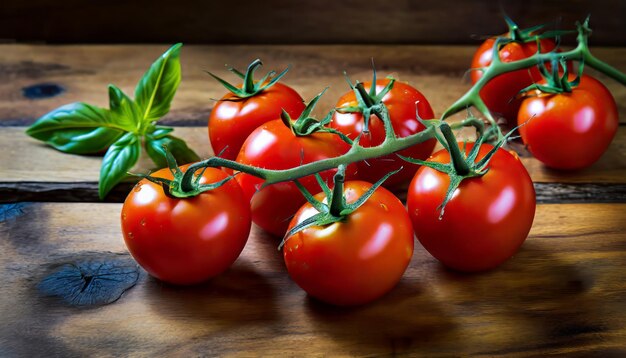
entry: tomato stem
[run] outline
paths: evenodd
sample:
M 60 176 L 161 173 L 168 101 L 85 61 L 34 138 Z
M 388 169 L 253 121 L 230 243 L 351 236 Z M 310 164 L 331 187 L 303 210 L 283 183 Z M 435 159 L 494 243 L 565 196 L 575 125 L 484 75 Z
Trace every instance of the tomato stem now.
M 504 17 L 506 22 L 509 29 L 509 35 L 512 40 L 518 42 L 522 42 L 526 40 L 523 35 L 519 28 L 519 27 L 512 19 L 505 15 Z
M 182 192 L 191 192 L 195 189 L 193 183 L 194 174 L 199 170 L 206 167 L 224 167 L 238 171 L 244 172 L 255 176 L 264 179 L 266 178 L 266 174 L 268 170 L 263 169 L 239 163 L 235 161 L 217 157 L 212 157 L 206 160 L 194 163 L 188 167 L 187 171 L 183 174 L 180 187 Z
M 364 86 L 362 82 L 357 82 L 354 88 L 358 91 L 368 109 L 374 106 L 375 104 L 370 95 L 364 88 Z M 375 88 L 375 82 L 371 85 Z
M 470 172 L 470 168 L 467 163 L 464 156 L 461 152 L 457 143 L 457 140 L 452 131 L 451 127 L 447 123 L 441 122 L 440 129 L 448 145 L 448 150 L 450 154 L 452 163 L 455 170 L 458 175 L 462 176 L 467 174 Z
M 345 165 L 341 164 L 338 168 L 337 172 L 334 176 L 334 186 L 332 192 L 331 201 L 329 209 L 329 213 L 334 217 L 338 217 L 342 216 L 342 212 L 346 207 L 345 198 L 343 194 L 345 177 Z
M 245 73 L 243 89 L 246 93 L 251 93 L 255 91 L 254 78 L 253 80 L 254 73 L 258 67 L 262 65 L 262 63 L 260 59 L 255 59 L 248 67 L 246 73 Z

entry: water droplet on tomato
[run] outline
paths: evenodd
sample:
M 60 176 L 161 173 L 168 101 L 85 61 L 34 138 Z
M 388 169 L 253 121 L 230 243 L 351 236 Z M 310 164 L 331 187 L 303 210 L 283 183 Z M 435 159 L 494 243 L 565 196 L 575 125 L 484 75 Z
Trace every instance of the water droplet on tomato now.
M 140 221 L 140 225 L 142 226 L 146 226 L 146 222 L 145 218 L 142 218 Z
M 387 212 L 388 210 L 388 208 L 385 204 L 381 203 L 379 204 L 382 209 Z
M 122 220 L 126 220 L 127 216 L 127 214 L 126 213 L 122 213 Z
M 129 239 L 132 239 L 130 240 L 134 239 L 134 234 L 132 232 L 128 232 L 128 234 L 127 234 Z

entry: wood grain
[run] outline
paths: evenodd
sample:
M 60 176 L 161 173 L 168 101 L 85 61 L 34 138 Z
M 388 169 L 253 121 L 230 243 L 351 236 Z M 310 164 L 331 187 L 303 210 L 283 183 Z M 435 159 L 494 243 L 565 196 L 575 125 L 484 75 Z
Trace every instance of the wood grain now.
M 286 0 L 255 1 L 245 0 L 237 2 L 236 6 L 228 2 L 206 1 L 186 1 L 173 3 L 162 0 L 111 1 L 106 3 L 72 0 L 61 2 L 45 0 L 32 0 L 25 2 L 6 2 L 0 12 L 0 38 L 14 41 L 73 42 L 87 43 L 98 42 L 133 43 L 141 42 L 251 43 L 472 43 L 476 36 L 496 34 L 505 31 L 502 15 L 503 10 L 523 27 L 561 20 L 562 27 L 568 27 L 592 14 L 595 41 L 602 44 L 625 45 L 623 20 L 617 14 L 626 13 L 626 6 L 622 0 L 575 1 L 553 0 L 500 1 L 480 0 L 467 1 L 449 0 L 345 1 L 320 0 L 313 2 L 297 2 Z
M 471 46 L 330 45 L 326 46 L 184 46 L 182 52 L 183 79 L 172 106 L 171 113 L 164 118 L 164 124 L 205 126 L 215 99 L 221 98 L 226 90 L 203 71 L 208 70 L 233 81 L 235 77 L 224 68 L 224 63 L 243 69 L 253 58 L 261 58 L 265 64 L 264 70 L 280 70 L 291 64 L 292 68 L 284 81 L 300 92 L 304 99 L 309 100 L 326 87 L 331 86 L 319 103 L 315 112 L 321 117 L 334 107 L 338 97 L 349 89 L 342 74 L 346 70 L 353 80 L 371 80 L 370 58 L 374 58 L 381 77 L 390 74 L 417 87 L 428 99 L 438 116 L 470 87 L 469 82 L 462 79 L 469 66 L 475 47 Z M 107 85 L 112 82 L 131 95 L 137 82 L 148 67 L 167 47 L 162 45 L 87 46 L 83 45 L 49 46 L 25 45 L 0 45 L 0 125 L 28 125 L 44 114 L 64 104 L 79 101 L 108 107 Z M 626 73 L 626 48 L 593 48 L 594 54 Z M 24 88 L 39 84 L 57 85 L 64 90 L 56 96 L 42 99 L 30 99 L 24 96 Z M 603 76 L 599 76 L 611 91 L 616 99 L 622 123 L 626 123 L 626 87 Z
M 98 201 L 97 186 L 101 157 L 70 155 L 59 152 L 40 143 L 24 134 L 24 127 L 0 127 L 0 142 L 6 150 L 0 152 L 0 202 L 29 201 Z M 561 172 L 548 169 L 532 157 L 523 157 L 522 161 L 528 170 L 534 182 L 542 185 L 536 185 L 538 199 L 542 202 L 626 202 L 625 188 L 626 184 L 626 127 L 622 126 L 608 151 L 598 162 L 589 168 L 576 172 Z M 184 139 L 202 157 L 209 157 L 212 153 L 208 140 L 206 127 L 177 127 L 174 133 Z M 136 178 L 129 178 L 127 182 L 117 186 L 106 200 L 116 202 L 122 202 Z M 144 155 L 132 172 L 145 173 L 154 166 L 151 160 Z M 473 133 L 468 130 L 462 132 L 460 137 L 472 137 Z
M 246 356 L 363 355 L 490 356 L 503 354 L 517 356 L 560 354 L 619 356 L 626 354 L 626 286 L 622 278 L 626 265 L 626 204 L 539 205 L 530 237 L 515 257 L 493 271 L 469 275 L 446 270 L 417 245 L 412 262 L 400 284 L 389 294 L 368 306 L 340 310 L 311 299 L 288 278 L 275 240 L 255 228 L 242 255 L 231 269 L 221 276 L 203 285 L 185 288 L 168 286 L 143 274 L 138 284 L 113 304 L 91 309 L 72 308 L 55 299 L 42 297 L 34 287 L 52 266 L 107 252 L 126 253 L 119 229 L 120 204 L 99 204 L 25 203 L 0 217 L 0 311 L 4 324 L 0 326 L 0 356 L 167 356 L 228 355 Z

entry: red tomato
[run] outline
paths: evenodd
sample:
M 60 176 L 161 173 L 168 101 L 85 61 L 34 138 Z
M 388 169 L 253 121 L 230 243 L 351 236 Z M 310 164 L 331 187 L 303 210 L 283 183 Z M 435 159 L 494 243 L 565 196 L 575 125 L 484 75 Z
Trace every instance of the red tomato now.
M 519 129 L 523 141 L 533 155 L 547 166 L 558 169 L 580 169 L 591 165 L 598 160 L 607 149 L 617 131 L 618 125 L 618 113 L 616 103 L 608 89 L 597 80 L 589 76 L 583 76 L 579 85 L 572 89 L 572 93 L 548 94 L 541 94 L 533 93 L 522 102 L 518 117 L 518 124 L 527 123 Z M 575 77 L 570 74 L 570 80 Z
M 507 119 L 514 121 L 521 102 L 521 100 L 515 98 L 520 91 L 538 81 L 542 79 L 541 75 L 537 67 L 533 67 L 529 69 L 523 69 L 502 74 L 489 81 L 480 91 L 480 95 L 483 100 L 491 112 L 502 114 Z M 529 57 L 537 53 L 537 46 L 536 42 L 532 41 L 527 43 L 513 42 L 505 45 L 498 51 L 502 62 L 511 62 Z M 480 68 L 489 66 L 492 61 L 493 47 L 495 43 L 495 38 L 489 38 L 477 50 L 472 61 L 471 68 Z M 541 39 L 540 44 L 542 53 L 548 52 L 554 50 L 555 46 L 554 40 L 546 39 Z M 470 72 L 472 83 L 476 83 L 482 76 L 482 71 L 475 70 Z
M 349 145 L 340 139 L 339 135 L 328 133 L 316 133 L 306 136 L 297 136 L 280 120 L 274 120 L 266 123 L 252 132 L 243 145 L 237 158 L 237 162 L 262 168 L 275 170 L 292 168 L 319 160 L 340 156 L 349 150 Z M 264 180 L 241 172 L 236 178 L 244 192 L 245 196 L 251 201 L 252 219 L 258 226 L 276 236 L 282 236 L 286 233 L 289 221 L 306 200 L 293 182 L 276 183 L 260 190 Z M 311 192 L 315 193 L 322 191 L 313 175 L 298 180 Z M 325 182 L 331 182 L 336 170 L 330 170 L 320 173 Z M 354 175 L 355 167 L 350 165 L 345 176 L 349 178 Z
M 235 180 L 231 180 L 218 188 L 187 199 L 180 199 L 167 196 L 161 186 L 144 179 L 138 183 L 125 200 L 121 215 L 121 225 L 126 246 L 136 261 L 151 275 L 165 282 L 184 285 L 202 282 L 223 272 L 237 259 L 247 240 L 251 225 L 250 210 L 241 190 Z M 214 183 L 226 178 L 227 174 L 219 169 L 207 168 L 200 183 Z M 171 172 L 166 168 L 153 173 L 153 177 L 172 179 Z M 188 166 L 182 166 L 183 172 Z
M 407 206 L 417 238 L 428 252 L 445 265 L 453 269 L 463 271 L 479 271 L 493 268 L 501 264 L 513 255 L 525 240 L 532 226 L 536 205 L 533 184 L 526 170 L 517 156 L 499 148 L 488 164 L 489 171 L 481 177 L 466 179 L 460 184 L 453 197 L 446 205 L 443 217 L 439 220 L 440 212 L 437 208 L 444 200 L 450 182 L 449 175 L 425 166 L 420 167 L 409 187 Z M 428 161 L 442 163 L 450 163 L 450 155 L 445 149 L 434 154 Z M 477 161 L 484 157 L 493 147 L 484 143 L 479 150 Z M 474 144 L 468 144 L 466 150 L 468 154 Z
M 283 248 L 284 258 L 289 275 L 305 291 L 312 296 L 325 302 L 337 305 L 357 305 L 367 303 L 380 297 L 389 291 L 399 282 L 411 259 L 414 246 L 414 239 L 411 222 L 403 205 L 392 193 L 380 186 L 367 201 L 343 220 L 324 227 L 312 226 L 289 237 Z M 344 193 L 348 203 L 356 202 L 373 184 L 361 181 L 347 181 L 345 185 Z M 307 202 L 296 214 L 290 224 L 291 228 L 319 212 Z M 320 201 L 325 199 L 324 192 L 315 196 Z
M 390 91 L 383 97 L 382 101 L 387 107 L 394 130 L 397 136 L 401 138 L 420 132 L 426 128 L 417 120 L 416 111 L 416 101 L 419 115 L 422 119 L 431 119 L 435 117 L 427 100 L 419 91 L 407 84 L 396 81 Z M 376 182 L 386 174 L 399 168 L 404 167 L 402 171 L 392 176 L 383 184 L 387 187 L 393 187 L 409 181 L 419 166 L 405 162 L 393 154 L 357 163 L 358 171 L 358 178 L 372 183 Z M 361 113 L 343 113 L 335 112 L 330 126 L 346 134 L 350 139 L 354 139 L 362 132 L 364 121 Z M 380 144 L 384 141 L 385 133 L 383 122 L 376 116 L 372 114 L 369 124 L 370 133 L 362 136 L 359 143 L 364 147 L 372 147 Z M 397 153 L 405 156 L 424 160 L 431 154 L 436 142 L 434 138 L 404 150 Z M 337 103 L 336 108 L 357 106 L 357 101 L 354 92 L 350 91 L 343 95 Z M 388 84 L 389 79 L 376 80 L 377 94 Z M 372 82 L 364 82 L 364 87 L 368 92 Z
M 235 159 L 242 145 L 251 132 L 266 122 L 279 118 L 283 109 L 293 118 L 298 118 L 305 107 L 304 101 L 298 93 L 290 87 L 280 83 L 276 83 L 269 88 L 251 97 L 245 98 L 240 98 L 231 93 L 226 94 L 221 100 L 217 102 L 210 115 L 208 124 L 210 141 L 215 155 L 222 153 L 221 157 L 231 160 Z

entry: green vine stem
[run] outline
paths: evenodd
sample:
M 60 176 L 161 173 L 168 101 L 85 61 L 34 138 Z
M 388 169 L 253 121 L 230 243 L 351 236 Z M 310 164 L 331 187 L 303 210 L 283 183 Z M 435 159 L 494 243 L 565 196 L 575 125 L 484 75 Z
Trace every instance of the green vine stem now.
M 502 62 L 499 56 L 499 49 L 505 44 L 513 40 L 505 38 L 498 38 L 495 43 L 493 49 L 492 63 L 487 67 L 482 70 L 483 74 L 479 80 L 460 98 L 443 113 L 441 121 L 469 107 L 474 107 L 482 113 L 491 125 L 495 125 L 495 121 L 480 97 L 479 93 L 486 83 L 495 77 L 505 73 L 535 66 L 542 63 L 562 60 L 567 61 L 575 60 L 583 63 L 587 66 L 591 67 L 612 78 L 626 86 L 626 75 L 615 68 L 598 59 L 590 52 L 587 39 L 592 30 L 588 27 L 589 17 L 582 24 L 577 22 L 577 28 L 578 32 L 577 39 L 578 44 L 574 49 L 563 52 L 558 52 L 538 53 L 525 59 L 509 62 Z
M 270 170 L 242 164 L 234 161 L 218 157 L 212 157 L 200 162 L 191 165 L 185 173 L 181 187 L 183 190 L 192 189 L 193 176 L 196 171 L 205 167 L 224 167 L 249 174 L 265 180 L 264 186 L 272 184 L 296 179 L 331 169 L 336 168 L 340 165 L 345 165 L 363 160 L 390 154 L 435 137 L 436 125 L 437 121 L 431 121 L 431 124 L 423 131 L 407 137 L 401 138 L 386 138 L 380 145 L 373 147 L 362 147 L 358 145 L 358 138 L 354 142 L 350 150 L 345 154 L 338 157 L 326 159 L 302 165 L 294 168 L 282 170 Z M 388 115 L 385 110 L 383 118 L 388 121 Z
M 191 165 L 182 177 L 180 188 L 184 191 L 193 190 L 194 173 L 205 167 L 223 167 L 247 173 L 265 180 L 265 185 L 294 180 L 351 163 L 391 154 L 435 137 L 442 139 L 438 129 L 447 118 L 463 110 L 468 110 L 468 119 L 449 125 L 453 130 L 466 126 L 474 126 L 480 134 L 484 132 L 484 124 L 469 112 L 469 108 L 474 107 L 483 115 L 491 125 L 499 142 L 505 139 L 486 106 L 480 97 L 479 92 L 488 81 L 501 74 L 535 66 L 546 62 L 559 61 L 579 61 L 626 85 L 626 74 L 603 62 L 591 54 L 586 40 L 591 32 L 588 26 L 589 17 L 582 23 L 577 23 L 577 37 L 578 45 L 572 50 L 561 52 L 538 53 L 530 57 L 512 62 L 502 62 L 498 55 L 500 47 L 512 39 L 502 37 L 497 39 L 493 48 L 493 59 L 491 64 L 483 69 L 483 76 L 463 95 L 444 112 L 440 119 L 421 121 L 427 126 L 423 131 L 403 138 L 397 138 L 393 130 L 387 109 L 383 103 L 366 103 L 366 93 L 359 83 L 352 87 L 356 96 L 364 101 L 368 114 L 378 115 L 383 122 L 387 131 L 385 140 L 378 146 L 365 148 L 358 144 L 359 138 L 354 141 L 349 151 L 344 155 L 307 164 L 294 168 L 282 170 L 270 170 L 246 165 L 215 156 Z M 464 171 L 463 164 L 457 170 Z M 453 138 L 447 138 L 451 143 Z

